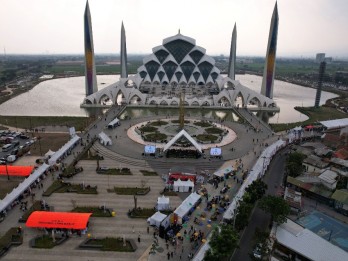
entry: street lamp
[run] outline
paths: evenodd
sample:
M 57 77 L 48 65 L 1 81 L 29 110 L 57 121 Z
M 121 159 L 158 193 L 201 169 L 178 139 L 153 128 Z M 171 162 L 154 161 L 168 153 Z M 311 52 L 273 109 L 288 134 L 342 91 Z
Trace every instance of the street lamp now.
M 5 165 L 6 171 L 8 182 L 10 179 L 8 169 L 7 162 L 6 160 Z

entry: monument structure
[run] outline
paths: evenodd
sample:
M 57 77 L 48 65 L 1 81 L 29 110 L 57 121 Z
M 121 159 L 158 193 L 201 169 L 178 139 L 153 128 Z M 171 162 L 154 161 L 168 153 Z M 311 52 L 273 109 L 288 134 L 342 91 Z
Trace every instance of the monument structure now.
M 228 69 L 228 77 L 233 80 L 235 80 L 236 59 L 236 50 L 237 32 L 236 25 L 235 23 L 234 28 L 232 33 L 232 37 L 230 51 L 230 55 Z
M 272 99 L 273 97 L 273 89 L 274 83 L 275 67 L 276 53 L 277 45 L 278 25 L 279 21 L 277 5 L 277 3 L 276 3 L 274 8 L 270 27 L 266 57 L 263 77 L 261 89 L 261 94 L 266 96 L 267 97 Z
M 120 50 L 121 50 L 120 54 L 121 66 L 121 78 L 124 79 L 128 78 L 127 61 L 127 54 L 126 41 L 126 37 L 125 30 L 123 22 L 122 21 L 121 30 L 121 46 Z
M 92 28 L 92 24 L 89 6 L 89 4 L 87 0 L 84 16 L 84 35 L 85 57 L 85 84 L 86 96 L 90 95 L 98 91 L 97 87 L 96 72 L 94 53 L 93 38 Z

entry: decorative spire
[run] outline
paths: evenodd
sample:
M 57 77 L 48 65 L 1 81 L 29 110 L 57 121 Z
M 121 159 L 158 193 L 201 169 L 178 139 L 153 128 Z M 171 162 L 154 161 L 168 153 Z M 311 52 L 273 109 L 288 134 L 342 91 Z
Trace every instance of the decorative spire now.
M 237 35 L 236 22 L 232 33 L 231 45 L 230 50 L 230 54 L 228 70 L 228 77 L 233 80 L 235 80 L 235 76 L 236 60 L 236 49 Z
M 126 40 L 126 36 L 123 22 L 122 20 L 121 31 L 121 46 L 120 50 L 121 66 L 121 78 L 128 78 L 127 61 L 127 55 Z
M 273 97 L 274 76 L 275 74 L 275 63 L 276 57 L 277 41 L 278 27 L 279 19 L 278 15 L 277 2 L 275 4 L 271 21 L 267 50 L 263 77 L 261 89 L 261 94 L 266 96 L 267 97 L 272 99 Z
M 87 0 L 86 5 L 84 16 L 84 34 L 85 56 L 85 82 L 86 96 L 90 95 L 97 91 L 96 69 L 95 65 L 94 50 L 93 41 L 92 24 L 90 11 L 89 7 L 88 0 Z

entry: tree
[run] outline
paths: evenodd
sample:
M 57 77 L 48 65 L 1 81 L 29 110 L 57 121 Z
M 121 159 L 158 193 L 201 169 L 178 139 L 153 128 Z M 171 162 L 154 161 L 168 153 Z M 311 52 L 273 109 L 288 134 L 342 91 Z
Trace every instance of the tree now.
M 211 238 L 209 242 L 210 248 L 207 252 L 204 258 L 205 261 L 217 261 L 229 256 L 232 255 L 233 252 L 238 246 L 239 237 L 236 231 L 229 225 L 223 225 L 218 228 L 216 228 L 213 230 Z
M 254 254 L 256 251 L 260 256 L 261 254 L 261 260 L 262 260 L 269 255 L 270 251 L 271 241 L 269 237 L 270 232 L 268 231 L 263 231 L 256 227 L 253 240 L 253 252 L 249 254 L 251 260 L 260 260 L 260 258 L 256 258 Z
M 249 219 L 251 212 L 252 208 L 253 210 L 253 205 L 248 203 L 244 201 L 240 201 L 237 210 L 236 214 L 234 218 L 236 219 L 234 223 L 236 231 L 240 231 L 245 228 L 248 224 Z
M 303 160 L 304 160 L 306 156 L 304 154 L 297 152 L 292 152 L 294 153 L 290 153 L 288 159 L 287 158 L 286 168 L 288 172 L 288 174 L 292 177 L 296 177 L 302 174 L 303 170 Z
M 286 221 L 286 217 L 290 212 L 290 208 L 286 201 L 282 198 L 276 196 L 268 195 L 264 197 L 259 201 L 259 208 L 266 212 L 270 213 L 272 217 L 273 221 L 275 221 L 278 225 L 283 223 Z
M 248 193 L 244 195 L 244 201 L 246 201 L 248 203 L 254 204 L 257 200 L 261 199 L 265 193 L 267 189 L 267 184 L 266 184 L 260 179 L 258 179 L 254 181 L 244 190 Z

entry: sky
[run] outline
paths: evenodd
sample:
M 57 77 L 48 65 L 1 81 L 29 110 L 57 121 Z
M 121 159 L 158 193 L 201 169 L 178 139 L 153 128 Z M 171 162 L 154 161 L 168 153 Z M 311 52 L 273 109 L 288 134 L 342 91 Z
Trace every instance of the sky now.
M 92 22 L 94 42 L 94 50 L 96 54 L 106 53 L 119 54 L 120 48 L 120 30 L 122 20 L 126 28 L 127 48 L 128 53 L 143 54 L 151 53 L 153 47 L 161 45 L 163 39 L 177 34 L 179 28 L 182 34 L 196 39 L 196 44 L 206 49 L 208 55 L 229 55 L 233 25 L 237 23 L 237 56 L 265 56 L 272 13 L 275 5 L 275 0 L 89 0 Z M 80 54 L 84 52 L 83 18 L 86 0 L 0 0 L 0 50 L 5 49 L 7 54 Z M 348 57 L 348 0 L 278 0 L 279 25 L 278 36 L 277 56 L 314 57 L 317 52 L 324 52 L 327 56 L 338 57 Z

